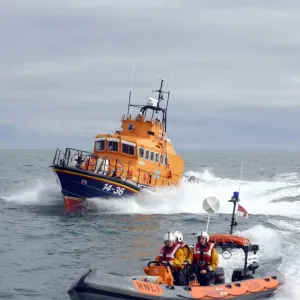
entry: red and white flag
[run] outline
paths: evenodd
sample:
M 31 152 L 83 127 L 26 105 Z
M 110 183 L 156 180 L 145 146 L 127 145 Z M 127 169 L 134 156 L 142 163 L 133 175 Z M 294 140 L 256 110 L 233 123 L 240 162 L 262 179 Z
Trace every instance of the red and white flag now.
M 246 209 L 242 206 L 239 204 L 238 203 L 238 207 L 237 212 L 238 216 L 244 217 L 248 218 L 248 213 Z

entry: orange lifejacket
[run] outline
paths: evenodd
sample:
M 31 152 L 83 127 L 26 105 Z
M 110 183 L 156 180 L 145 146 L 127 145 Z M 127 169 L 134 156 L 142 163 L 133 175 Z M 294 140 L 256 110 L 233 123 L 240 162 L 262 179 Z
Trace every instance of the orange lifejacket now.
M 206 269 L 208 265 L 208 263 L 211 263 L 212 259 L 212 250 L 215 244 L 208 242 L 205 248 L 204 249 L 200 247 L 200 243 L 198 241 L 194 246 L 193 260 L 193 264 L 197 264 L 202 269 Z
M 91 156 L 89 163 L 88 170 L 94 172 L 96 164 L 96 159 L 92 157 Z
M 175 245 L 174 243 L 173 247 L 169 248 L 165 247 L 167 246 L 162 247 L 162 249 L 160 251 L 159 257 L 159 261 L 166 261 L 168 262 L 174 260 L 175 256 L 176 253 L 179 248 L 180 250 L 180 244 Z
M 169 170 L 168 175 L 168 179 L 171 179 L 172 178 L 172 174 L 171 170 Z
M 86 158 L 84 162 L 81 163 L 81 169 L 86 170 L 88 169 L 89 162 L 89 158 Z

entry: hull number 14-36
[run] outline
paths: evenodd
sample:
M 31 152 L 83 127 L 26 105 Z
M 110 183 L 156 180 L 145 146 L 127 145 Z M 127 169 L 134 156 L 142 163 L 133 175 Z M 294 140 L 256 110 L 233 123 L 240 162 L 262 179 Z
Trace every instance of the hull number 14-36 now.
M 112 185 L 108 184 L 105 184 L 103 188 L 103 191 L 112 191 L 114 195 L 115 194 L 118 195 L 122 195 L 125 189 L 124 188 L 116 187 Z

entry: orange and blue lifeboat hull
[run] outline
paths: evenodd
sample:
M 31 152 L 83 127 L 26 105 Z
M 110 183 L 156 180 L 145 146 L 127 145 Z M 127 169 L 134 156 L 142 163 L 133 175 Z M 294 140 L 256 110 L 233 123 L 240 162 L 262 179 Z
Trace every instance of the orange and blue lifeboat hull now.
M 119 178 L 109 176 L 102 174 L 96 174 L 85 170 L 59 165 L 53 165 L 52 168 L 58 177 L 59 182 L 61 186 L 61 192 L 64 197 L 65 208 L 67 212 L 75 212 L 82 209 L 85 205 L 86 199 L 99 198 L 111 198 L 126 197 L 134 195 L 140 192 L 140 186 L 138 186 L 134 183 L 125 181 Z

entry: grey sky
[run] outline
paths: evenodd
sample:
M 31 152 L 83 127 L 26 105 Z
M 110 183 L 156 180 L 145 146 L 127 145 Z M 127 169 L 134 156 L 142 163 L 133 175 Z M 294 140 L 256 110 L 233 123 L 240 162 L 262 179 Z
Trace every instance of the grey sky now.
M 150 0 L 42 0 L 12 1 L 2 3 L 0 13 L 0 37 L 1 41 L 0 70 L 0 148 L 52 148 L 68 146 L 83 148 L 91 147 L 95 134 L 102 132 L 113 132 L 120 127 L 120 116 L 126 112 L 133 61 L 136 55 L 136 63 L 132 99 L 136 103 L 145 103 L 152 90 L 158 87 L 160 77 L 170 78 L 173 61 L 174 67 L 169 114 L 169 135 L 176 148 L 187 147 L 263 146 L 300 147 L 300 1 L 252 1 Z

